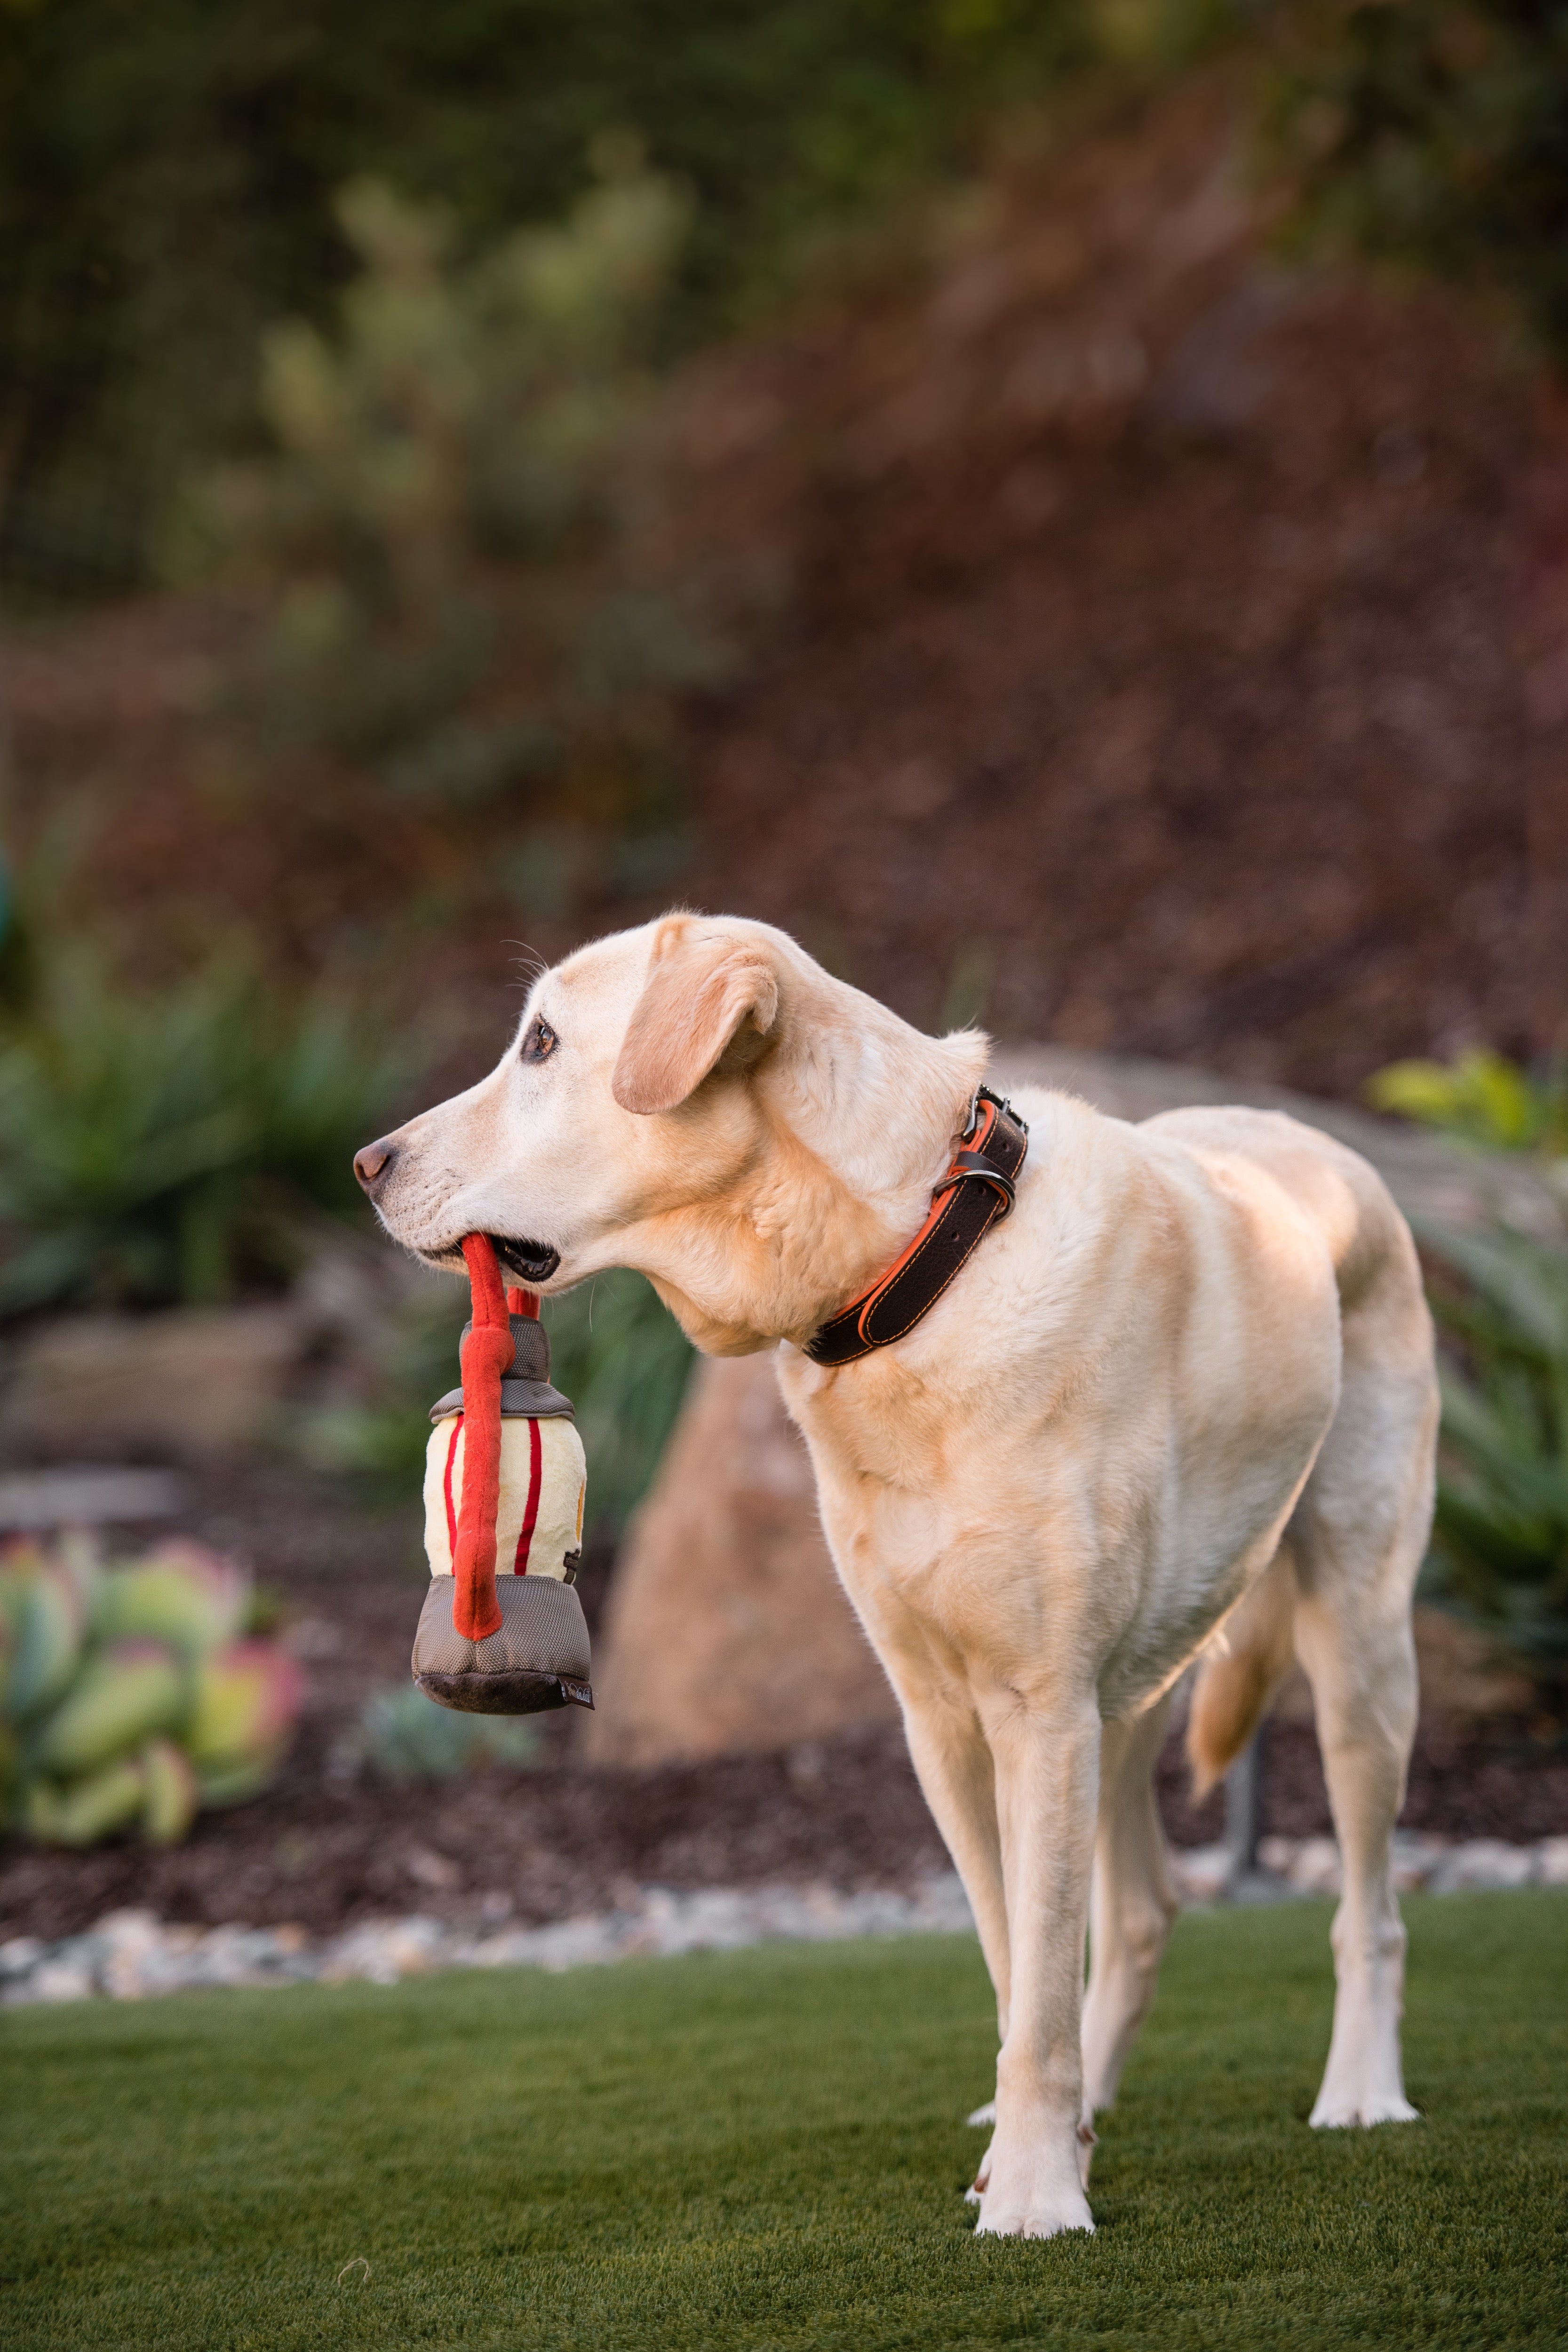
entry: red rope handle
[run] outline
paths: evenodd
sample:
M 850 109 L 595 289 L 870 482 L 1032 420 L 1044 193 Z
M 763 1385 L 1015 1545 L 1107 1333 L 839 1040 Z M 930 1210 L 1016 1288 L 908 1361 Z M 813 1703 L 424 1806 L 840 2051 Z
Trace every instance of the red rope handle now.
M 454 1563 L 454 1626 L 461 1637 L 478 1642 L 499 1630 L 503 1622 L 495 1587 L 496 1524 L 500 1487 L 501 1419 L 501 1379 L 514 1359 L 505 1297 L 492 1246 L 485 1234 L 466 1235 L 461 1245 L 471 1285 L 472 1327 L 461 1348 L 465 1439 L 463 1484 Z

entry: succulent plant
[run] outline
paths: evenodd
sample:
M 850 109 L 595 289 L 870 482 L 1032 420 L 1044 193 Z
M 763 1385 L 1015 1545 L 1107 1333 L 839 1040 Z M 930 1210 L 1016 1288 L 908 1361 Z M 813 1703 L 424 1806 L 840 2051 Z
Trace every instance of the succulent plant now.
M 390 1780 L 436 1781 L 457 1778 L 483 1761 L 520 1768 L 534 1761 L 541 1743 L 534 1718 L 473 1715 L 448 1710 L 434 1702 L 409 1681 L 375 1692 L 361 1712 L 359 1733 L 361 1751 L 378 1772 Z
M 30 1761 L 35 1771 L 68 1780 L 107 1765 L 153 1735 L 170 1731 L 190 1709 L 189 1675 L 177 1654 L 163 1643 L 136 1641 L 111 1643 L 93 1650 L 58 1706 L 47 1717 L 30 1743 Z
M 25 1541 L 0 1551 L 0 1826 L 42 1842 L 79 1845 L 133 1830 L 153 1843 L 174 1843 L 185 1835 L 199 1806 L 240 1801 L 264 1788 L 283 1752 L 301 1702 L 301 1677 L 292 1656 L 271 1641 L 240 1637 L 251 1605 L 247 1580 L 232 1564 L 192 1543 L 172 1540 L 130 1564 L 106 1568 L 79 1538 L 48 1546 Z
M 205 1802 L 233 1802 L 264 1787 L 281 1753 L 297 1714 L 302 1694 L 300 1672 L 292 1657 L 275 1643 L 259 1639 L 231 1643 L 204 1660 L 197 1672 L 193 1705 L 184 1740 Z
M 63 1562 L 19 1547 L 8 1556 L 0 1580 L 0 1619 L 7 1632 L 3 1710 L 6 1724 L 21 1725 L 46 1710 L 61 1694 L 77 1672 L 88 1611 L 86 1596 Z
M 247 1580 L 233 1564 L 196 1544 L 176 1540 L 103 1580 L 94 1612 L 95 1628 L 102 1637 L 143 1637 L 166 1643 L 194 1660 L 241 1633 L 250 1600 Z

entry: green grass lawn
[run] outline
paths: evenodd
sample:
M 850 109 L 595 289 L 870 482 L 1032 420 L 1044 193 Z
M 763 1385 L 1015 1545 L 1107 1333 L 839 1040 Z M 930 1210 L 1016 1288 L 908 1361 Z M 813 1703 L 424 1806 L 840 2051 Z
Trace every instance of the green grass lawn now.
M 1568 2336 L 1568 1895 L 1529 1893 L 1412 1902 L 1406 2059 L 1423 2126 L 1317 2136 L 1304 2123 L 1327 2042 L 1331 1990 L 1324 1906 L 1185 1917 L 1177 1927 L 1158 2004 L 1096 2158 L 1094 2239 L 975 2242 L 960 2193 L 983 2143 L 962 2117 L 991 2088 L 994 2030 L 978 1950 L 960 1938 L 773 1949 L 570 1973 L 459 1975 L 382 1990 L 358 1985 L 14 2012 L 0 2021 L 0 2166 L 5 2208 L 0 2344 L 23 2347 L 155 2347 L 162 2352 L 331 2346 L 845 2347 L 1087 2347 L 1561 2346 Z

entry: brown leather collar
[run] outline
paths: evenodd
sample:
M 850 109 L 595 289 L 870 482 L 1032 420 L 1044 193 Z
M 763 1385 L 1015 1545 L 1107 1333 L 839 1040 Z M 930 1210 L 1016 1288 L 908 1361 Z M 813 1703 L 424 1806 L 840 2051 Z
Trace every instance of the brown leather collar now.
M 1005 1099 L 983 1087 L 976 1090 L 970 1122 L 952 1161 L 934 1189 L 927 1221 L 899 1257 L 865 1291 L 817 1329 L 803 1351 L 817 1364 L 831 1367 L 842 1366 L 903 1337 L 924 1317 L 965 1264 L 992 1225 L 1010 1213 L 1015 1200 L 1015 1180 L 1027 1152 L 1028 1127 Z

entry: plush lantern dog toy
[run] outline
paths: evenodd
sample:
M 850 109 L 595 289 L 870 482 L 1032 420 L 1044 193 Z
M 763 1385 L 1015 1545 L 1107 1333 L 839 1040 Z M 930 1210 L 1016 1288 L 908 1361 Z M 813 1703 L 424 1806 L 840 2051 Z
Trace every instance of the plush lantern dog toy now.
M 469 1234 L 461 1244 L 470 1280 L 473 1316 L 460 1344 L 461 1387 L 437 1402 L 425 1483 L 426 1539 L 432 1577 L 416 1637 L 412 1664 L 418 1687 L 444 1706 L 472 1712 L 521 1714 L 571 1705 L 593 1707 L 588 1633 L 574 1580 L 580 1553 L 585 1491 L 584 1458 L 569 1400 L 549 1384 L 550 1349 L 532 1292 L 504 1289 L 491 1244 L 484 1234 Z

